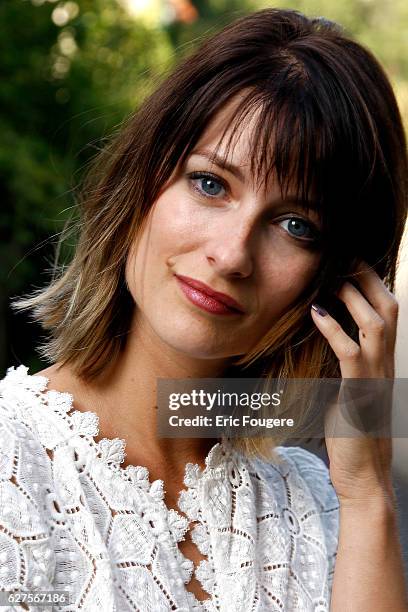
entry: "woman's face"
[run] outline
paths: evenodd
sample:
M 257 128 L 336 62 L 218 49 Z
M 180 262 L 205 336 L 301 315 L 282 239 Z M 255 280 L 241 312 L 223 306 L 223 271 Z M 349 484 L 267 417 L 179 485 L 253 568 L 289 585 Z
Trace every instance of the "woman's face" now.
M 211 123 L 182 168 L 171 178 L 153 205 L 143 229 L 129 254 L 126 269 L 126 281 L 137 307 L 135 312 L 143 315 L 137 319 L 143 325 L 146 321 L 160 340 L 178 351 L 200 359 L 220 359 L 244 354 L 250 350 L 285 312 L 313 278 L 319 266 L 320 253 L 310 248 L 314 225 L 319 229 L 317 213 L 310 211 L 308 217 L 299 204 L 281 200 L 279 186 L 272 182 L 263 190 L 256 190 L 248 166 L 251 123 L 243 128 L 238 141 L 228 160 L 237 170 L 223 169 L 205 157 L 217 146 L 229 109 L 228 105 Z M 217 305 L 196 292 L 185 293 L 186 286 L 178 281 L 177 274 L 204 283 L 214 290 L 232 296 L 243 308 L 244 312 L 220 313 L 207 311 Z M 223 146 L 217 153 L 222 156 Z

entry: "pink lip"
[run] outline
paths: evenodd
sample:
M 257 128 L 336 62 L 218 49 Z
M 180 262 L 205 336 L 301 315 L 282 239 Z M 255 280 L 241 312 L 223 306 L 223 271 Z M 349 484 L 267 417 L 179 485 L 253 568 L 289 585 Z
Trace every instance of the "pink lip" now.
M 175 274 L 184 293 L 193 303 L 210 312 L 220 314 L 242 314 L 245 312 L 242 306 L 231 297 L 225 294 L 213 290 L 207 285 L 197 280 L 181 275 Z

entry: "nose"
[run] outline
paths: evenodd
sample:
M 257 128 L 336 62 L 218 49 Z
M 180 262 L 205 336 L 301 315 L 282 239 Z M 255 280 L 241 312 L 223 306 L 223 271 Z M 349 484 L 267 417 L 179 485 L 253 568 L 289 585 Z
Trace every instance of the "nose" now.
M 237 214 L 230 216 L 228 220 L 225 218 L 221 220 L 217 227 L 211 226 L 212 235 L 206 246 L 205 250 L 207 259 L 220 276 L 230 276 L 244 278 L 251 275 L 253 268 L 253 256 L 252 249 L 254 222 L 250 219 L 242 219 L 242 215 L 235 211 Z

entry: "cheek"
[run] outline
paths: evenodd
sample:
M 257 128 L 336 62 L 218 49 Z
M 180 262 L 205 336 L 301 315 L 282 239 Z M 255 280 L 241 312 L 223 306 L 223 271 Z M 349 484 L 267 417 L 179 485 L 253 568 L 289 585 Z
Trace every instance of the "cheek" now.
M 201 221 L 191 205 L 189 198 L 184 189 L 178 184 L 168 188 L 158 199 L 153 207 L 150 220 L 149 237 L 149 245 L 145 245 L 157 254 L 175 254 L 180 252 L 194 241 L 195 243 L 199 238 L 199 229 L 202 225 Z
M 265 275 L 265 306 L 269 311 L 271 307 L 277 306 L 279 310 L 290 305 L 303 291 L 311 282 L 319 267 L 320 255 L 315 253 L 299 250 L 298 254 L 294 254 L 292 249 L 291 256 L 281 261 L 281 265 L 276 265 L 270 266 Z
M 165 262 L 171 263 L 171 258 L 192 249 L 191 239 L 197 240 L 197 232 L 194 226 L 192 215 L 188 214 L 188 208 L 185 204 L 185 196 L 174 186 L 168 189 L 157 199 L 150 212 L 139 238 L 133 245 L 129 253 L 126 266 L 126 279 L 131 293 L 136 301 L 136 290 L 138 294 L 138 302 L 140 297 L 146 295 L 147 287 L 154 289 L 160 285 L 166 272 Z

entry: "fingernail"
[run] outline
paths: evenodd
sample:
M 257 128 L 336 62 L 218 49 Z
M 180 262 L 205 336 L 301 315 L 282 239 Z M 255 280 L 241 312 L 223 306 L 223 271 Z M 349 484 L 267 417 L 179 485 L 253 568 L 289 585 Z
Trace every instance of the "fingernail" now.
M 328 314 L 326 310 L 322 307 L 315 303 L 311 305 L 313 306 L 312 307 L 320 316 L 324 316 Z

